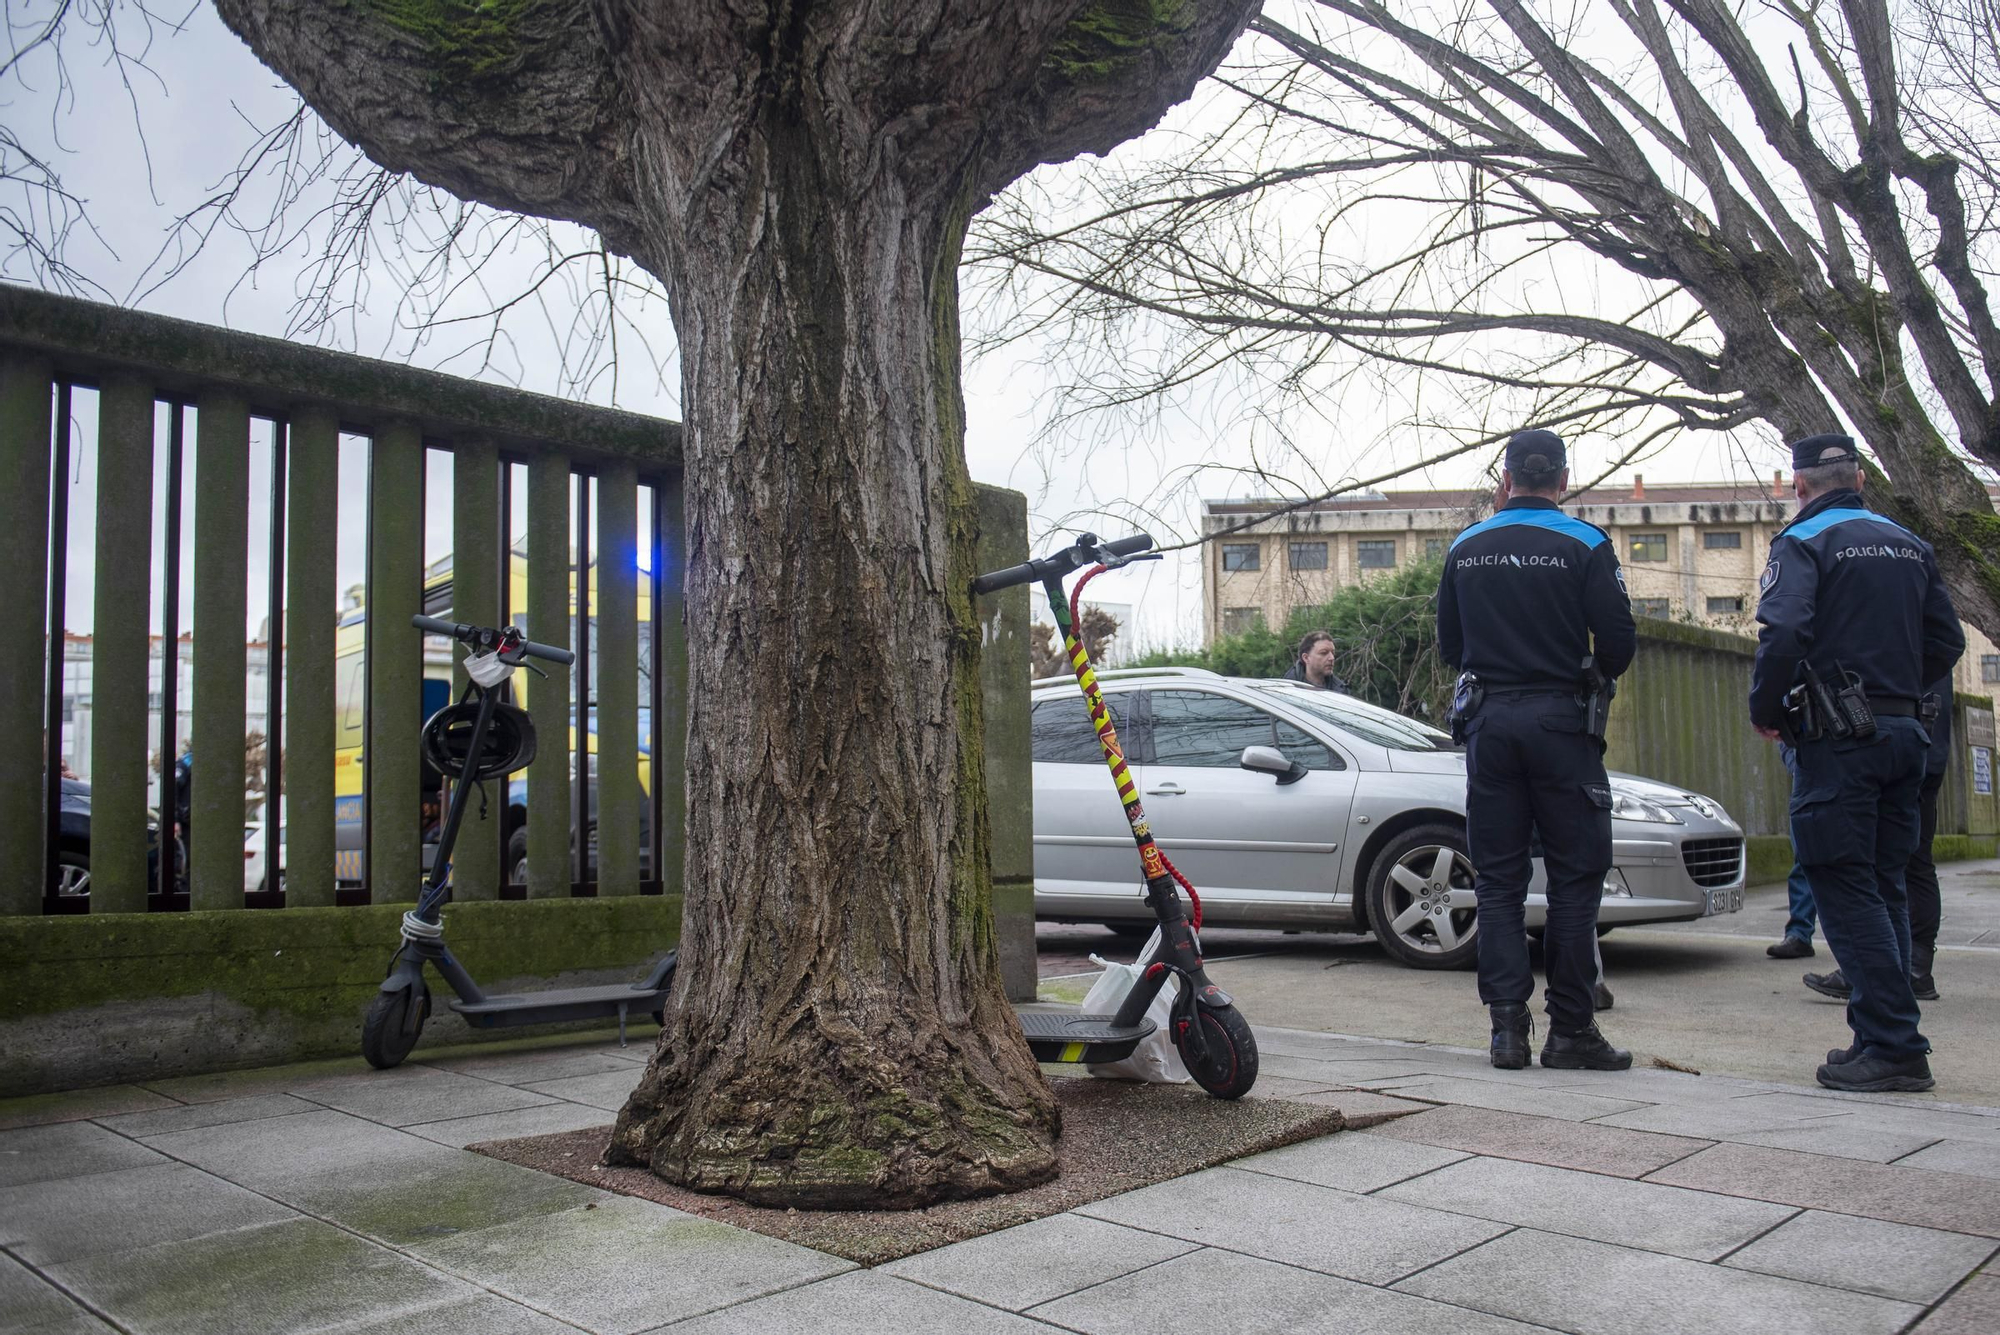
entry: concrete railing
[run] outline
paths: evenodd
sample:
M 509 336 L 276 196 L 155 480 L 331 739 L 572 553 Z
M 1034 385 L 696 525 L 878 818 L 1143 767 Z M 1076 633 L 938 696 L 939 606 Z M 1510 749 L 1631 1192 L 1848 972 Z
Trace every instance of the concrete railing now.
M 445 679 L 446 645 L 409 629 L 413 612 L 523 627 L 532 638 L 578 650 L 571 673 L 518 680 L 541 744 L 524 780 L 471 804 L 454 859 L 455 900 L 562 900 L 579 906 L 561 925 L 543 908 L 519 920 L 548 944 L 518 939 L 503 902 L 472 915 L 504 975 L 579 980 L 659 954 L 678 934 L 686 709 L 679 425 L 378 361 L 12 287 L 0 287 L 0 564 L 6 583 L 0 669 L 0 1005 L 18 1060 L 0 1061 L 0 1093 L 342 1050 L 395 941 L 396 906 L 416 899 L 424 871 L 427 782 L 417 731 L 423 712 L 464 682 Z M 1026 594 L 987 600 L 984 680 L 997 919 L 1010 994 L 1033 996 L 1032 807 L 1027 746 Z M 72 557 L 93 557 L 88 730 L 72 726 L 90 780 L 86 895 L 62 894 L 80 855 L 61 817 L 65 697 L 75 712 L 78 642 L 65 636 Z M 981 561 L 992 568 L 1026 559 L 1026 508 L 1019 494 L 980 487 Z M 246 789 L 263 779 L 265 813 L 284 811 L 284 875 L 246 889 Z M 426 542 L 427 476 L 450 456 L 449 579 Z M 186 874 L 172 855 L 173 761 L 193 744 Z M 343 534 L 366 550 L 359 607 L 340 615 L 336 568 Z M 265 763 L 259 776 L 245 757 L 260 670 Z M 93 450 L 94 505 L 71 507 L 77 463 Z M 183 523 L 192 531 L 191 609 L 180 601 Z M 245 909 L 294 909 L 253 927 L 212 917 Z M 268 587 L 246 588 L 256 544 L 271 571 Z M 365 472 L 365 499 L 343 495 L 342 465 Z M 276 820 L 265 820 L 267 868 L 277 868 Z M 251 476 L 270 479 L 268 501 L 252 506 Z M 184 686 L 178 662 L 191 629 L 193 665 Z M 261 647 L 248 643 L 260 609 L 270 629 Z M 172 923 L 128 914 L 194 910 Z M 177 726 L 189 688 L 192 724 Z

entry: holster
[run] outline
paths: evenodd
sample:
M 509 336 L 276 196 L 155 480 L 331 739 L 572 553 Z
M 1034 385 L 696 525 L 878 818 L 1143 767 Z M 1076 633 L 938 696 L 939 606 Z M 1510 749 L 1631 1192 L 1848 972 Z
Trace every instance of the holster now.
M 1587 656 L 1583 659 L 1577 698 L 1581 712 L 1584 733 L 1602 744 L 1606 741 L 1610 705 L 1615 693 L 1615 683 L 1604 677 L 1597 667 L 1593 656 Z
M 1466 726 L 1477 713 L 1483 702 L 1485 688 L 1473 673 L 1462 672 L 1455 683 L 1452 699 L 1446 717 L 1447 727 L 1454 744 L 1464 746 L 1467 738 Z

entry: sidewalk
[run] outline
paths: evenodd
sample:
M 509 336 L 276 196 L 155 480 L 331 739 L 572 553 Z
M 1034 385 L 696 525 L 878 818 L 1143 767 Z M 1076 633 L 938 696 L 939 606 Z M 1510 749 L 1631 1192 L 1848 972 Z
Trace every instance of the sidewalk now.
M 648 1046 L 571 1040 L 437 1053 L 392 1072 L 368 1072 L 355 1060 L 91 1090 L 0 1105 L 0 1331 L 508 1335 L 550 1332 L 1146 1332 L 1572 1332 L 1582 1335 L 1993 1334 L 2000 1317 L 2000 1111 L 1902 1097 L 1853 1095 L 1654 1070 L 1615 1074 L 1492 1070 L 1481 1053 L 1268 1028 L 1258 1092 L 1399 1117 L 1097 1202 L 1077 1210 L 865 1271 L 832 1256 L 465 1152 L 468 1142 L 607 1124 L 642 1070 Z

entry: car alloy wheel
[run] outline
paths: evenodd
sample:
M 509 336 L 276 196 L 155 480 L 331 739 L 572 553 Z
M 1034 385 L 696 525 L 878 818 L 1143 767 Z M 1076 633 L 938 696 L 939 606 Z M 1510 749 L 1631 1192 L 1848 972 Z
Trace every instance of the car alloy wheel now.
M 61 855 L 57 871 L 56 891 L 59 897 L 84 897 L 90 893 L 90 870 L 87 861 L 67 853 Z
M 1427 826 L 1406 832 L 1382 851 L 1370 877 L 1369 924 L 1384 949 L 1402 963 L 1421 968 L 1446 969 L 1466 967 L 1477 959 L 1477 917 L 1473 870 L 1456 831 L 1439 826 Z

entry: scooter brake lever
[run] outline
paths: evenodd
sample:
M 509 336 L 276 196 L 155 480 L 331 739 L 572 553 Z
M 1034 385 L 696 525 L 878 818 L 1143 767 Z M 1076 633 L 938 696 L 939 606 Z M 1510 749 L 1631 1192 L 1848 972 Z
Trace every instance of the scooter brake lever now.
M 1108 569 L 1117 569 L 1136 562 L 1158 560 L 1163 559 L 1163 554 L 1156 551 L 1115 557 L 1100 557 L 1098 562 Z

